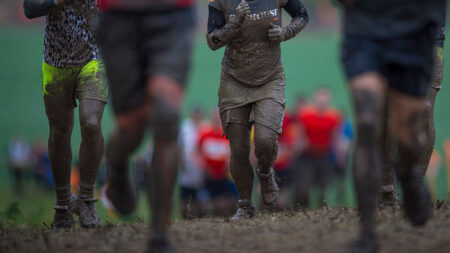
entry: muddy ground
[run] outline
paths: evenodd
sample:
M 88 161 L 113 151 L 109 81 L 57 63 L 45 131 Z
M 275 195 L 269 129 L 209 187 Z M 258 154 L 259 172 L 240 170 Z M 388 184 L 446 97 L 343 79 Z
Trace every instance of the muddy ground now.
M 179 221 L 172 224 L 170 235 L 175 248 L 177 252 L 225 252 L 233 253 L 256 252 L 260 253 L 277 252 L 346 252 L 349 244 L 356 236 L 358 229 L 357 225 L 358 217 L 354 209 L 330 208 L 323 208 L 315 211 L 299 212 L 289 211 L 274 213 L 263 213 L 253 220 L 235 223 L 224 217 L 220 218 L 207 218 Z M 144 252 L 148 234 L 148 225 L 142 224 L 120 225 L 105 224 L 96 229 L 86 230 L 78 228 L 72 231 L 53 231 L 46 229 L 22 229 L 0 228 L 0 252 L 56 252 L 60 253 L 65 252 L 89 253 L 94 252 Z M 403 217 L 401 213 L 384 212 L 378 213 L 378 233 L 381 245 L 381 252 L 450 252 L 450 204 L 446 203 L 439 208 L 434 208 L 432 220 L 424 227 L 416 228 L 411 226 Z

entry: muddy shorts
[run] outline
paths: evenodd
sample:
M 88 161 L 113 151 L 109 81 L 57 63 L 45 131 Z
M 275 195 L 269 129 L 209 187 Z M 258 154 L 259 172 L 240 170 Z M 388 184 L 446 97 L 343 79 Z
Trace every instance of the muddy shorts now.
M 444 49 L 443 44 L 438 43 L 434 48 L 434 58 L 433 70 L 430 84 L 433 88 L 438 89 L 438 90 L 442 88 L 442 84 L 444 68 Z
M 193 8 L 186 8 L 154 13 L 140 12 L 105 12 L 100 17 L 98 36 L 98 41 L 104 61 L 110 87 L 113 107 L 116 114 L 125 113 L 143 104 L 147 99 L 146 83 L 149 78 L 155 76 L 164 76 L 172 79 L 183 87 L 186 82 L 190 64 L 193 30 L 195 23 L 194 12 Z
M 233 123 L 248 125 L 249 129 L 253 124 L 259 124 L 271 129 L 281 135 L 285 104 L 285 79 L 284 72 L 279 73 L 274 79 L 263 85 L 259 86 L 247 86 L 235 80 L 223 72 L 222 72 L 219 90 L 219 106 L 223 128 L 226 132 L 228 126 Z
M 63 68 L 55 67 L 43 62 L 42 67 L 44 101 L 47 114 L 49 118 L 65 118 L 69 116 L 77 105 L 76 103 L 76 99 L 93 99 L 107 102 L 108 92 L 105 73 L 102 61 L 100 59 L 96 59 L 89 62 L 81 67 L 71 67 Z
M 345 35 L 342 50 L 342 59 L 348 79 L 351 79 L 361 74 L 374 71 L 379 73 L 388 79 L 390 87 L 398 91 L 411 96 L 419 97 L 423 97 L 427 94 L 433 70 L 433 47 L 435 43 L 435 36 L 436 32 L 434 26 L 429 26 L 417 33 L 403 36 L 391 39 L 374 39 L 353 35 Z

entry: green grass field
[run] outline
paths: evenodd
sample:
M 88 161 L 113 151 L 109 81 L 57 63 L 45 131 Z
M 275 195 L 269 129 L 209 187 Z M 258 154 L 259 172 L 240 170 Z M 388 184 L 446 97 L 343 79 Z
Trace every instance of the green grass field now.
M 37 137 L 47 138 L 48 127 L 43 105 L 41 85 L 42 41 L 43 30 L 39 28 L 9 27 L 1 27 L 0 32 L 0 133 L 0 146 L 4 149 L 9 138 L 15 134 L 23 134 L 30 140 Z M 319 86 L 325 86 L 330 88 L 334 96 L 334 105 L 351 116 L 348 92 L 339 59 L 339 38 L 334 34 L 317 34 L 305 33 L 295 39 L 283 44 L 283 62 L 285 66 L 287 83 L 287 103 L 288 107 L 292 106 L 295 98 L 298 94 L 302 93 L 308 96 Z M 205 40 L 202 36 L 198 36 L 195 46 L 194 58 L 187 96 L 185 110 L 196 103 L 206 108 L 211 108 L 217 105 L 217 91 L 219 82 L 220 62 L 223 54 L 222 50 L 213 52 L 207 48 Z M 50 206 L 53 201 L 53 193 L 29 188 L 28 196 L 18 199 L 18 204 L 22 212 L 21 224 L 40 224 L 44 221 L 48 223 L 51 216 Z M 445 139 L 450 138 L 450 122 L 447 111 L 450 106 L 450 96 L 447 85 L 450 81 L 447 70 L 443 90 L 439 93 L 436 106 L 437 148 L 443 154 L 442 144 Z M 10 190 L 10 181 L 4 161 L 4 157 L 0 156 L 0 210 L 3 214 L 7 213 L 8 209 L 13 208 L 15 199 Z M 444 162 L 439 174 L 437 193 L 437 199 L 448 199 L 446 176 Z M 103 122 L 104 133 L 106 137 L 113 127 L 111 113 L 108 107 Z M 72 145 L 75 154 L 80 142 L 80 135 L 77 120 L 72 137 L 73 141 Z M 142 207 L 138 215 L 145 214 L 146 207 Z M 450 61 L 450 51 L 447 50 L 445 57 Z M 105 216 L 103 208 L 100 213 Z

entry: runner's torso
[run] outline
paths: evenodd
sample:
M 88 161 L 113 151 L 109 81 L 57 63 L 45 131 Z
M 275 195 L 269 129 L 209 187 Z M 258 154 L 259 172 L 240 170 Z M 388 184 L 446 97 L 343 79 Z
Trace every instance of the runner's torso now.
M 442 19 L 442 9 L 445 9 L 445 1 L 441 0 L 358 0 L 352 5 L 346 7 L 345 22 L 345 33 L 349 35 L 356 35 L 378 39 L 388 39 L 418 32 L 430 24 L 438 25 Z
M 79 67 L 94 59 L 101 58 L 95 41 L 93 24 L 95 16 L 97 13 L 97 0 L 72 0 L 52 9 L 46 18 L 46 25 L 44 39 L 44 61 L 50 65 L 57 67 Z
M 244 23 L 238 35 L 227 45 L 222 63 L 222 70 L 234 79 L 250 86 L 257 86 L 262 85 L 273 79 L 279 73 L 283 71 L 281 60 L 281 52 L 280 43 L 270 42 L 267 34 L 272 23 L 281 26 L 281 8 L 288 0 L 247 0 L 250 7 L 251 14 Z M 227 23 L 235 14 L 236 7 L 242 0 L 210 0 L 210 5 L 224 13 Z

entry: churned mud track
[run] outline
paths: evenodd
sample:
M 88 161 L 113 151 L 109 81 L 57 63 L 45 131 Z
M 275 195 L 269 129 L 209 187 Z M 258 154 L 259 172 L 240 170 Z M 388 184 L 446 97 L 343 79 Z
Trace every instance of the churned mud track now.
M 300 212 L 287 211 L 278 213 L 268 213 L 260 214 L 255 220 L 239 222 L 231 222 L 226 218 L 207 218 L 176 222 L 172 224 L 171 233 L 171 239 L 177 252 L 226 252 L 234 253 L 255 252 L 259 253 L 278 252 L 346 252 L 349 244 L 357 235 L 358 227 L 358 220 L 357 213 L 352 209 L 325 208 L 316 211 Z M 46 229 L 12 229 L 0 228 L 0 252 L 77 252 L 81 253 L 102 252 L 145 252 L 145 248 L 148 234 L 148 226 L 143 224 L 119 225 L 106 224 L 97 229 L 87 230 L 77 228 L 73 231 L 53 231 Z M 395 213 L 383 212 L 378 214 L 378 234 L 381 245 L 381 252 L 450 252 L 450 204 L 444 204 L 440 209 L 435 209 L 432 220 L 424 227 L 414 228 L 404 219 L 401 213 Z

